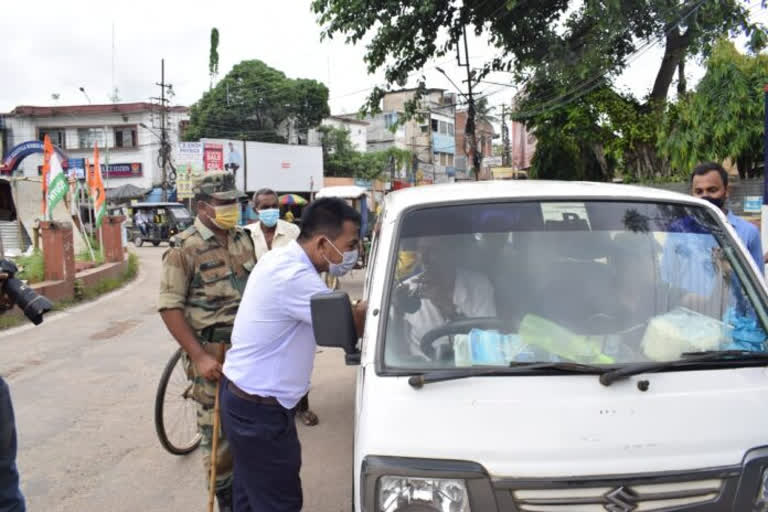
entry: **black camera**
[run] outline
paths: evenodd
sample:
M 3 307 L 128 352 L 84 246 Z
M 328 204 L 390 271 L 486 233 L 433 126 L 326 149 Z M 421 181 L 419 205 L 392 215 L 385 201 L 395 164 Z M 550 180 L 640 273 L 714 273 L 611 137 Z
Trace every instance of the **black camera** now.
M 46 297 L 38 294 L 14 276 L 19 270 L 12 261 L 4 259 L 0 259 L 0 273 L 4 273 L 8 275 L 2 287 L 2 291 L 10 298 L 11 302 L 23 310 L 26 317 L 36 325 L 42 323 L 44 314 L 52 309 L 53 305 Z

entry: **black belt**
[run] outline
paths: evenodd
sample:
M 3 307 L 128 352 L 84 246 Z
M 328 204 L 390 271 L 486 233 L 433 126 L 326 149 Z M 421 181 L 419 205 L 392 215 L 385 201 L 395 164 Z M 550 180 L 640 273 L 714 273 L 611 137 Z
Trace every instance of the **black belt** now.
M 216 325 L 214 326 L 206 327 L 199 332 L 199 336 L 204 342 L 215 343 L 219 342 L 230 343 L 233 326 L 226 326 Z
M 228 380 L 227 383 L 227 389 L 231 392 L 236 396 L 245 400 L 260 404 L 269 405 L 281 405 L 275 397 L 265 397 L 258 395 L 248 393 L 242 390 L 238 387 L 232 382 Z

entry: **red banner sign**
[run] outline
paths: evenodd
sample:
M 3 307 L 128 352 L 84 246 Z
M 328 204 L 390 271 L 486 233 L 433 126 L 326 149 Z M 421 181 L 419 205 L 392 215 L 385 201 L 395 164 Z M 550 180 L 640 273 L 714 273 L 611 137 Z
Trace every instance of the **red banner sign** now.
M 221 144 L 205 143 L 204 147 L 203 158 L 205 171 L 224 170 L 223 145 Z

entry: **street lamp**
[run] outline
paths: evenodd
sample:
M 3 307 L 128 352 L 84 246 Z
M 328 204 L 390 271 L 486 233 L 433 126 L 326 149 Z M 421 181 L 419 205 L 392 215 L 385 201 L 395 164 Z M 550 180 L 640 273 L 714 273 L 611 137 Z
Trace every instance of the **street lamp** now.
M 139 126 L 145 129 L 154 135 L 158 138 L 162 140 L 162 137 L 155 131 L 142 122 L 143 123 L 139 123 Z
M 459 93 L 460 94 L 466 98 L 464 99 L 469 99 L 467 96 L 450 77 L 441 67 L 435 67 L 436 70 L 445 76 L 452 85 L 456 88 Z
M 90 105 L 92 102 L 84 87 L 79 87 L 80 92 L 84 95 Z

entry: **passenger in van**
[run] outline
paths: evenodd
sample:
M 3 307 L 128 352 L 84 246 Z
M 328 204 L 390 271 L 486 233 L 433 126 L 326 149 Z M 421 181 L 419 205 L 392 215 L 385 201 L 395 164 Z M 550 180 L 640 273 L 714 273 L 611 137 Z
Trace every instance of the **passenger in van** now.
M 423 271 L 406 280 L 403 284 L 418 301 L 410 310 L 403 313 L 408 337 L 414 354 L 422 354 L 420 347 L 421 339 L 427 332 L 448 322 L 463 318 L 496 317 L 496 309 L 494 288 L 488 278 L 484 274 L 463 268 L 456 256 L 456 243 L 436 237 L 423 237 L 417 241 L 415 250 L 419 253 Z

